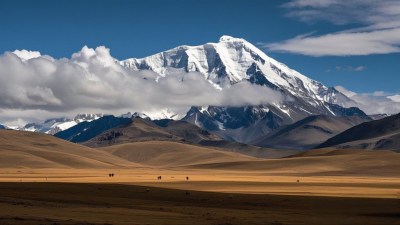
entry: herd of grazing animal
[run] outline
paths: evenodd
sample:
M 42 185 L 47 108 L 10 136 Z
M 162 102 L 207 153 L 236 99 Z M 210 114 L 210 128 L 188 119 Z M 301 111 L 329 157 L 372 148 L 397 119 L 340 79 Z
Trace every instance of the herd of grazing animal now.
M 185 191 L 185 195 L 188 196 L 190 196 L 190 192 L 189 191 Z M 108 173 L 109 177 L 114 177 L 114 173 L 109 173 L 109 175 Z M 157 180 L 162 180 L 162 176 L 157 176 Z M 146 192 L 150 192 L 150 189 L 148 188 L 147 187 Z M 231 196 L 228 196 L 228 198 L 233 198 L 233 195 L 229 195 Z M 189 179 L 189 178 L 187 175 L 186 178 L 187 182 Z M 297 183 L 301 182 L 299 181 L 301 180 L 297 180 Z M 46 179 L 47 181 L 47 178 Z
M 108 176 L 110 177 L 114 177 L 114 173 L 109 173 Z M 158 176 L 157 179 L 158 180 L 162 180 L 162 176 Z M 189 180 L 189 178 L 187 175 L 186 180 Z
M 158 180 L 162 180 L 162 176 L 158 176 L 157 179 Z M 189 177 L 187 175 L 186 180 L 189 180 Z M 173 178 L 172 176 L 171 178 Z

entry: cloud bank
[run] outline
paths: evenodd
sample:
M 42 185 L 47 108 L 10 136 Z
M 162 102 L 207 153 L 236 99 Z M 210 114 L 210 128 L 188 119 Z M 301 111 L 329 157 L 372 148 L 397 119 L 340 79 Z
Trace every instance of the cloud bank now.
M 336 89 L 354 101 L 348 103 L 345 107 L 351 107 L 353 106 L 358 107 L 368 114 L 370 115 L 377 114 L 395 114 L 400 112 L 400 95 L 391 95 L 390 93 L 386 93 L 381 91 L 377 91 L 372 93 L 358 93 L 350 91 L 345 88 L 341 86 L 336 86 L 335 89 Z
M 300 35 L 291 39 L 280 42 L 264 44 L 264 46 L 270 50 L 280 52 L 286 52 L 314 56 L 340 56 L 363 55 L 377 54 L 400 53 L 400 1 L 396 0 L 355 0 L 351 1 L 333 0 L 294 0 L 282 6 L 288 10 L 287 16 L 309 23 L 314 23 L 318 21 L 326 21 L 336 25 L 355 24 L 359 26 L 358 28 L 332 33 L 320 35 L 308 34 L 304 35 Z
M 282 101 L 283 97 L 278 93 L 268 88 L 244 82 L 219 90 L 206 80 L 203 75 L 196 73 L 177 73 L 154 80 L 158 75 L 150 71 L 133 71 L 120 66 L 118 61 L 110 55 L 109 49 L 101 46 L 94 49 L 85 46 L 70 58 L 55 59 L 49 56 L 43 56 L 38 52 L 32 52 L 24 50 L 12 52 L 7 52 L 0 56 L 0 122 L 12 121 L 16 123 L 32 120 L 42 120 L 52 116 L 72 115 L 78 112 L 99 112 L 117 114 L 129 111 L 148 112 L 155 112 L 167 108 L 173 111 L 184 113 L 191 105 L 204 106 L 208 105 L 221 106 L 232 106 L 255 105 Z

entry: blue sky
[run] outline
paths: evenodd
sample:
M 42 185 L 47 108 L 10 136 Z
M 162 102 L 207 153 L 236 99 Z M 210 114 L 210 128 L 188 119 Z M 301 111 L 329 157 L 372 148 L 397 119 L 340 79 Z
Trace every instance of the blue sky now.
M 181 45 L 197 45 L 209 42 L 216 42 L 222 34 L 243 38 L 259 46 L 269 55 L 304 74 L 329 86 L 341 85 L 357 93 L 372 93 L 376 91 L 382 91 L 388 94 L 400 93 L 400 65 L 399 61 L 400 31 L 400 8 L 396 1 L 353 1 L 325 0 L 316 1 L 308 0 L 283 1 L 277 0 L 264 1 L 250 0 L 243 1 L 225 0 L 195 0 L 103 1 L 61 1 L 22 1 L 14 0 L 0 2 L 0 52 L 11 51 L 18 49 L 36 50 L 54 57 L 70 57 L 72 53 L 79 51 L 85 45 L 92 47 L 103 45 L 111 49 L 111 54 L 118 59 L 146 56 Z

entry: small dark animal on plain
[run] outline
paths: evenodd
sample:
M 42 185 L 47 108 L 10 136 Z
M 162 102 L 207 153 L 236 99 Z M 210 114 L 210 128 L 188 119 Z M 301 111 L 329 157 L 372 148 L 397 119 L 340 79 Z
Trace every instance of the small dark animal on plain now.
M 189 177 L 186 177 L 186 180 L 189 180 Z
M 160 176 L 158 176 L 157 179 L 160 180 L 163 178 Z

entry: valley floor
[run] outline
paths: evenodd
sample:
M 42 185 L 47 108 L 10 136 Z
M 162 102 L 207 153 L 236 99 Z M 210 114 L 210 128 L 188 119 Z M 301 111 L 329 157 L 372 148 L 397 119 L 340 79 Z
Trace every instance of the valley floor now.
M 225 170 L 193 169 L 184 167 L 168 169 L 152 168 L 116 169 L 101 170 L 97 169 L 0 169 L 0 182 L 16 182 L 22 184 L 28 182 L 53 183 L 53 182 L 72 183 L 94 183 L 103 184 L 107 183 L 137 185 L 143 186 L 185 190 L 233 193 L 286 195 L 317 196 L 356 197 L 381 198 L 396 198 L 400 199 L 400 177 L 394 177 L 336 176 L 330 176 L 284 173 L 271 173 L 256 171 L 239 171 Z M 109 173 L 113 173 L 115 177 L 109 177 Z M 161 180 L 156 179 L 161 175 Z
M 400 179 L 396 177 L 330 176 L 318 176 L 302 174 L 270 174 L 258 171 L 243 171 L 178 168 L 167 169 L 138 167 L 130 169 L 110 169 L 106 170 L 90 169 L 0 169 L 0 225 L 12 225 L 41 224 L 45 225 L 64 224 L 174 224 L 202 224 L 223 225 L 250 224 L 254 225 L 323 224 L 337 225 L 342 224 L 400 224 Z M 109 177 L 108 173 L 114 173 L 114 177 Z M 161 180 L 156 179 L 161 175 Z

